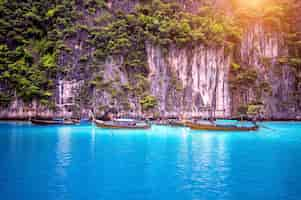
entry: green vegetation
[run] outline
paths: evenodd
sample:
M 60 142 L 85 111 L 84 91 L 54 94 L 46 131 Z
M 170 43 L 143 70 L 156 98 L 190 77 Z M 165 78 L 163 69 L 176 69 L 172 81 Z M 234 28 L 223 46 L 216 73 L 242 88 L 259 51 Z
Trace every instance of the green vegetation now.
M 240 24 L 244 27 L 257 23 L 262 23 L 265 29 L 268 33 L 273 34 L 277 33 L 278 36 L 283 36 L 285 40 L 283 45 L 289 49 L 288 54 L 284 56 L 277 58 L 277 65 L 274 72 L 275 76 L 279 76 L 283 75 L 284 70 L 283 69 L 284 66 L 290 66 L 295 76 L 295 81 L 293 80 L 295 87 L 295 92 L 292 94 L 296 100 L 297 106 L 301 107 L 301 101 L 297 100 L 301 98 L 300 92 L 301 86 L 301 40 L 300 33 L 298 27 L 300 27 L 298 22 L 300 9 L 299 4 L 294 1 L 286 1 L 274 0 L 271 2 L 269 2 L 261 6 L 261 8 L 256 8 L 252 9 L 248 8 L 237 8 L 236 13 L 236 17 L 239 21 Z M 256 86 L 256 90 L 257 96 L 261 96 L 260 94 L 263 92 L 267 93 L 271 93 L 271 87 L 267 82 L 261 81 Z M 272 63 L 270 58 L 262 58 L 263 65 L 268 69 L 265 70 L 270 70 L 269 67 Z M 231 84 L 235 87 L 239 89 L 239 81 L 231 81 L 238 84 Z M 244 72 L 242 72 L 242 76 L 246 77 Z M 234 4 L 238 2 L 233 0 Z M 234 72 L 234 74 L 238 74 Z M 244 84 L 242 88 L 244 88 Z
M 40 64 L 34 63 L 34 59 L 28 50 L 23 47 L 18 47 L 14 50 L 9 50 L 6 45 L 0 45 L 0 54 L 5 56 L 1 57 L 2 61 L 0 65 L 0 71 L 2 72 L 0 76 L 0 80 L 1 86 L 5 88 L 2 93 L 2 96 L 7 96 L 4 99 L 6 103 L 8 97 L 11 97 L 15 94 L 22 99 L 27 102 L 32 100 L 33 97 L 36 97 L 40 99 L 48 99 L 51 94 L 47 89 L 52 87 L 52 81 L 47 78 L 51 77 L 52 67 L 56 67 L 55 66 L 51 59 L 54 59 L 49 55 L 45 56 Z
M 230 84 L 232 89 L 246 89 L 252 87 L 256 84 L 256 81 L 258 76 L 257 71 L 253 68 L 255 67 L 247 66 L 243 67 L 236 63 L 232 63 L 231 65 L 230 74 Z
M 287 16 L 292 16 L 292 11 L 295 11 L 294 7 L 296 6 L 294 2 L 289 0 L 285 1 L 278 0 L 266 1 L 258 2 L 258 6 L 253 7 L 247 6 L 248 2 L 244 2 L 245 5 L 242 5 L 242 1 L 238 0 L 232 0 L 236 16 L 235 17 L 240 24 L 240 25 L 244 26 L 260 22 L 263 23 L 264 27 L 272 31 L 287 31 L 292 21 L 287 20 Z
M 17 97 L 29 103 L 32 99 L 36 99 L 46 105 L 52 105 L 49 101 L 52 95 L 53 81 L 55 79 L 57 70 L 57 47 L 63 36 L 62 32 L 72 24 L 73 16 L 74 1 L 40 1 L 42 0 L 32 1 L 26 0 L 21 2 L 13 0 L 3 0 L 0 5 L 0 91 L 1 89 L 0 105 L 7 105 L 12 98 Z
M 241 118 L 248 117 L 253 118 L 260 117 L 258 116 L 262 113 L 263 109 L 263 105 L 258 103 L 251 103 L 247 105 L 242 105 L 238 107 L 237 112 Z
M 156 0 L 150 4 L 137 7 L 137 12 L 133 15 L 136 16 L 138 22 L 142 27 L 147 39 L 156 44 L 167 47 L 172 44 L 183 45 L 192 44 L 196 45 L 200 43 L 211 45 L 223 45 L 227 42 L 233 41 L 235 42 L 240 39 L 240 30 L 232 19 L 215 11 L 210 7 L 203 6 L 198 13 L 194 14 L 183 11 L 179 5 L 175 3 L 166 3 Z
M 258 117 L 261 113 L 263 109 L 263 105 L 259 104 L 249 104 L 247 108 L 248 108 L 247 111 L 247 115 L 252 118 L 254 118 Z
M 117 55 L 122 55 L 126 58 L 124 64 L 127 69 L 137 72 L 137 70 L 147 74 L 146 53 L 146 43 L 149 42 L 160 46 L 165 52 L 172 45 L 184 46 L 191 45 L 196 45 L 201 44 L 223 46 L 231 43 L 235 43 L 240 40 L 241 31 L 231 18 L 218 13 L 207 7 L 201 9 L 199 13 L 193 14 L 186 12 L 180 8 L 179 4 L 173 3 L 164 3 L 158 0 L 154 0 L 149 3 L 138 6 L 134 12 L 129 14 L 122 13 L 118 13 L 116 17 L 112 20 L 112 16 L 107 14 L 97 19 L 98 23 L 103 24 L 109 19 L 113 21 L 102 27 L 95 27 L 92 33 L 92 44 L 98 48 L 94 55 L 103 60 L 108 56 Z
M 100 60 L 104 60 L 109 56 L 123 56 L 124 60 L 123 65 L 124 69 L 130 77 L 130 85 L 126 88 L 131 88 L 130 92 L 133 92 L 135 96 L 140 98 L 140 102 L 144 110 L 155 107 L 157 103 L 146 93 L 149 93 L 149 84 L 146 78 L 148 71 L 146 48 L 147 42 L 160 46 L 165 54 L 172 44 L 179 47 L 192 46 L 197 46 L 203 44 L 210 46 L 231 46 L 240 41 L 241 33 L 239 26 L 234 23 L 233 19 L 215 11 L 209 7 L 202 8 L 198 13 L 192 14 L 183 10 L 177 3 L 164 3 L 163 1 L 155 0 L 139 5 L 132 13 L 127 13 L 117 12 L 114 16 L 106 12 L 95 19 L 96 26 L 91 30 L 90 45 L 97 47 L 94 56 Z M 178 84 L 176 79 L 173 79 L 177 90 L 181 91 L 182 85 Z
M 92 43 L 97 49 L 95 53 L 96 57 L 103 60 L 109 56 L 120 55 L 124 56 L 124 66 L 128 71 L 133 72 L 139 72 L 147 74 L 146 54 L 145 45 L 143 38 L 139 32 L 138 27 L 133 25 L 126 15 L 120 15 L 111 23 L 106 26 L 95 28 L 92 34 Z
M 157 106 L 157 101 L 155 97 L 150 95 L 148 95 L 144 96 L 140 101 L 140 105 L 141 104 L 143 110 L 145 111 L 155 108 L 156 104 Z

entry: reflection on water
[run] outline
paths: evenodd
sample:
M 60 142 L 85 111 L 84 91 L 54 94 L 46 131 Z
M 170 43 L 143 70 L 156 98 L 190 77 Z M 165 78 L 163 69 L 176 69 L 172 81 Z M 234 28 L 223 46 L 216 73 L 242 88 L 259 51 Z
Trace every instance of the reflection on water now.
M 228 165 L 228 153 L 225 144 L 225 136 L 221 134 L 218 138 L 212 135 L 205 133 L 206 134 L 193 135 L 191 140 L 192 142 L 192 149 L 187 152 L 192 152 L 191 155 L 190 162 L 192 163 L 192 167 L 190 189 L 193 191 L 197 191 L 192 193 L 192 199 L 198 199 L 204 195 L 198 188 L 202 188 L 202 191 L 209 191 L 216 198 L 223 198 L 227 196 L 227 188 Z
M 192 132 L 188 129 L 182 128 L 179 134 L 180 138 L 178 138 L 180 142 L 178 147 L 177 170 L 178 178 L 182 179 L 185 183 L 181 187 L 183 191 L 189 192 L 191 194 L 190 199 L 206 199 L 210 193 L 214 199 L 223 199 L 229 196 L 227 187 L 230 187 L 227 183 L 229 174 L 230 160 L 226 142 L 227 138 L 227 134 L 222 134 L 216 137 L 216 135 L 204 132 L 200 134 Z M 207 194 L 206 194 L 202 191 L 207 191 Z
M 91 156 L 93 159 L 94 161 L 95 157 L 95 153 L 96 149 L 95 143 L 96 139 L 96 129 L 95 131 L 96 127 L 94 126 L 92 126 L 91 135 Z
M 56 169 L 57 173 L 61 176 L 66 176 L 66 169 L 69 165 L 71 161 L 72 157 L 71 154 L 71 138 L 72 134 L 71 131 L 72 131 L 71 127 L 66 127 L 60 127 L 58 130 L 58 139 L 56 155 L 57 157 L 57 162 Z
M 12 154 L 16 153 L 18 147 L 20 148 L 21 143 L 20 145 L 17 145 L 17 130 L 19 129 L 15 128 L 12 128 L 10 131 L 9 140 L 10 138 L 10 150 Z

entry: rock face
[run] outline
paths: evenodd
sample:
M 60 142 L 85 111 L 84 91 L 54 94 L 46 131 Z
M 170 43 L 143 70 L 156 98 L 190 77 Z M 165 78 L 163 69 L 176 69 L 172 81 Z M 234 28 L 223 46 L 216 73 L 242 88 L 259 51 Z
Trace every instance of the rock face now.
M 53 116 L 54 116 L 54 112 L 51 110 L 47 109 L 42 106 L 38 105 L 36 102 L 32 102 L 30 105 L 24 104 L 25 103 L 19 100 L 16 100 L 12 102 L 8 108 L 0 110 L 0 118 L 3 119 L 14 119 L 21 120 L 31 118 L 38 116 L 44 118 L 49 118 Z
M 212 108 L 217 117 L 230 117 L 230 99 L 229 92 L 228 77 L 230 62 L 230 56 L 225 56 L 223 48 L 210 48 L 201 46 L 191 49 L 187 48 L 181 49 L 171 47 L 167 55 L 163 55 L 162 51 L 159 48 L 152 45 L 147 45 L 148 60 L 150 71 L 149 77 L 151 85 L 151 93 L 159 99 L 159 108 L 161 115 L 175 115 L 184 114 L 187 116 L 208 116 L 208 110 L 203 108 Z
M 161 49 L 151 44 L 146 44 L 148 63 L 150 72 L 148 77 L 150 84 L 151 94 L 157 98 L 158 102 L 158 106 L 157 110 L 161 116 L 170 117 L 184 115 L 188 117 L 195 116 L 201 116 L 206 117 L 210 114 L 205 108 L 210 106 L 217 117 L 228 118 L 235 112 L 236 106 L 242 103 L 247 103 L 260 100 L 255 97 L 253 87 L 241 94 L 236 94 L 232 95 L 229 86 L 229 71 L 231 60 L 231 56 L 227 55 L 223 48 L 208 47 L 200 45 L 193 48 L 183 48 L 171 47 L 166 54 Z M 291 118 L 295 118 L 297 111 L 292 97 L 293 91 L 294 77 L 291 70 L 288 66 L 278 64 L 277 59 L 287 55 L 287 50 L 280 35 L 276 33 L 272 34 L 265 31 L 259 24 L 252 27 L 244 34 L 240 50 L 242 63 L 252 66 L 259 72 L 259 79 L 267 81 L 271 86 L 272 90 L 272 94 L 263 94 L 262 99 L 265 105 L 265 117 L 274 119 Z M 13 102 L 9 108 L 1 110 L 0 115 L 1 118 L 16 118 L 20 119 L 37 116 L 47 117 L 58 116 L 62 116 L 69 117 L 74 115 L 75 98 L 79 96 L 80 88 L 85 83 L 83 79 L 77 77 L 72 70 L 73 75 L 69 75 L 67 80 L 62 79 L 58 81 L 56 92 L 56 111 L 51 111 L 33 103 L 27 107 L 21 102 L 17 101 Z M 112 98 L 112 94 L 104 89 L 99 89 L 89 93 L 92 104 L 82 104 L 76 109 L 88 116 L 89 110 L 100 105 L 109 105 L 122 112 L 123 108 L 121 105 L 122 100 L 117 98 Z M 129 76 L 120 68 L 123 61 L 120 57 L 118 58 L 108 58 L 106 62 L 103 66 L 102 72 L 107 83 L 118 78 L 121 85 L 129 84 Z M 133 96 L 126 95 L 125 97 L 132 108 L 131 112 L 137 115 L 142 115 L 138 99 Z
M 74 116 L 74 111 L 73 107 L 75 103 L 75 98 L 77 97 L 82 81 L 77 82 L 79 81 L 73 80 L 74 81 L 59 80 L 56 88 L 55 109 L 49 109 L 42 105 L 40 105 L 35 101 L 29 104 L 25 104 L 25 103 L 17 99 L 13 102 L 10 105 L 7 109 L 0 110 L 0 118 L 5 119 L 19 119 L 19 120 L 38 117 L 41 118 L 65 117 L 68 118 Z
M 264 113 L 264 117 L 270 119 L 283 119 L 294 118 L 297 116 L 296 103 L 293 95 L 294 91 L 295 77 L 292 68 L 285 64 L 278 63 L 280 59 L 288 56 L 288 47 L 285 45 L 283 37 L 281 34 L 265 30 L 263 26 L 259 23 L 249 27 L 249 29 L 245 31 L 241 45 L 240 52 L 242 63 L 255 68 L 258 74 L 258 80 L 267 82 L 271 88 L 270 92 L 261 94 L 259 98 L 254 96 L 254 88 L 249 88 L 243 95 L 239 94 L 239 98 L 233 96 L 232 105 L 239 105 L 239 102 L 248 103 L 261 101 L 265 104 Z
M 56 99 L 57 114 L 61 116 L 68 117 L 72 117 L 74 113 L 74 109 L 73 107 L 76 103 L 76 98 L 83 83 L 83 81 L 78 81 L 74 80 L 70 81 L 63 80 L 59 80 L 58 82 L 56 92 L 57 90 Z
M 120 113 L 135 115 L 142 115 L 141 110 L 139 102 L 138 97 L 134 96 L 129 93 L 128 89 L 125 89 L 130 83 L 131 76 L 125 71 L 122 65 L 124 61 L 122 56 L 117 56 L 113 57 L 108 57 L 102 67 L 101 75 L 102 79 L 102 85 L 104 85 L 100 87 L 96 86 L 93 90 L 92 99 L 92 108 L 95 113 L 98 114 L 100 113 L 96 110 L 100 107 L 105 107 L 116 110 L 119 114 Z

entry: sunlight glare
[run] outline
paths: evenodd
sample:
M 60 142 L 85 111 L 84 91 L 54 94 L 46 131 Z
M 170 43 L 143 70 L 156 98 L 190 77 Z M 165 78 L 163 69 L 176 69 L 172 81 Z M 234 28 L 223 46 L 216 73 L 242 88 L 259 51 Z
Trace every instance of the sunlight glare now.
M 239 7 L 251 8 L 252 9 L 262 8 L 264 5 L 265 4 L 267 3 L 267 0 L 237 0 L 237 3 Z

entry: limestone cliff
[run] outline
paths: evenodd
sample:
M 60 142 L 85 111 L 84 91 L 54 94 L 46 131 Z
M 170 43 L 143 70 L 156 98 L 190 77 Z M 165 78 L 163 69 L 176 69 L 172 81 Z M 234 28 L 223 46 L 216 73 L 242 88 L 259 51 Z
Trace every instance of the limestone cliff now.
M 258 23 L 258 24 L 253 25 L 246 30 L 243 36 L 240 51 L 240 55 L 242 64 L 255 68 L 258 73 L 258 81 L 268 83 L 269 89 L 267 92 L 262 92 L 258 95 L 254 94 L 257 92 L 252 87 L 233 97 L 232 101 L 232 105 L 238 105 L 242 102 L 246 103 L 254 101 L 262 101 L 264 105 L 264 114 L 265 118 L 278 119 L 292 119 L 297 117 L 299 111 L 297 108 L 296 102 L 294 98 L 295 86 L 295 79 L 294 72 L 291 67 L 284 63 L 278 61 L 288 56 L 288 46 L 285 44 L 283 35 L 281 33 L 273 32 L 266 30 L 262 24 Z
M 95 57 L 96 48 L 88 41 L 91 37 L 86 29 L 96 26 L 94 19 L 106 14 L 102 9 L 92 15 L 84 14 L 79 21 L 85 27 L 65 39 L 64 44 L 66 50 L 61 52 L 58 59 L 58 66 L 60 71 L 55 82 L 53 108 L 47 108 L 34 101 L 26 105 L 19 99 L 14 100 L 8 107 L 0 109 L 0 118 L 20 119 L 38 116 L 43 117 L 63 116 L 68 117 L 88 117 L 91 109 L 99 116 L 107 109 L 115 109 L 120 113 L 131 115 L 137 115 L 169 117 L 184 115 L 188 117 L 199 116 L 206 117 L 210 114 L 205 108 L 211 107 L 216 116 L 222 118 L 230 118 L 237 115 L 237 111 L 240 105 L 244 105 L 260 101 L 264 106 L 263 114 L 266 119 L 278 119 L 297 118 L 300 111 L 295 98 L 296 88 L 296 82 L 294 72 L 291 67 L 279 60 L 288 56 L 289 50 L 284 37 L 280 32 L 265 29 L 262 23 L 251 23 L 243 32 L 241 42 L 237 45 L 236 52 L 220 45 L 212 45 L 198 44 L 183 46 L 172 44 L 166 50 L 150 41 L 146 41 L 144 45 L 148 72 L 144 78 L 124 68 L 125 58 L 120 55 L 109 55 L 103 61 Z M 236 62 L 241 66 L 254 69 L 257 73 L 256 85 L 234 91 L 230 82 L 232 62 Z M 107 9 L 115 13 L 118 9 L 124 12 L 131 12 L 137 3 L 142 1 L 114 1 L 107 1 Z M 141 99 L 137 90 L 142 90 L 140 94 L 149 89 L 149 94 L 155 97 L 157 101 L 157 106 L 149 111 L 144 111 L 140 103 Z M 178 1 L 188 12 L 196 12 L 203 4 L 198 1 Z M 216 8 L 222 8 L 228 12 L 231 10 L 231 6 L 227 6 L 227 1 L 214 1 Z M 265 89 L 258 91 L 261 84 L 265 83 Z M 140 86 L 143 81 L 144 87 Z M 85 13 L 84 8 L 80 8 Z
M 230 97 L 229 92 L 228 77 L 230 62 L 230 57 L 226 56 L 223 48 L 209 48 L 204 46 L 200 46 L 191 49 L 187 48 L 180 49 L 171 47 L 169 50 L 167 55 L 162 55 L 160 48 L 148 44 L 147 48 L 150 71 L 149 77 L 151 84 L 151 92 L 160 100 L 159 108 L 161 115 L 172 115 L 177 116 L 183 114 L 187 116 L 208 116 L 208 110 L 201 108 L 209 107 L 213 108 L 217 117 L 230 117 Z

